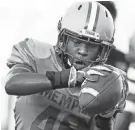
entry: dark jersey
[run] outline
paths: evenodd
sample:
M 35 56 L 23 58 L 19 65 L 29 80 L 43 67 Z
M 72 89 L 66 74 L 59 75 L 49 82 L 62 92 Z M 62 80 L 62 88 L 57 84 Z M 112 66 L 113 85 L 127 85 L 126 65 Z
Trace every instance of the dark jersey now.
M 16 103 L 14 111 L 15 115 L 16 126 L 16 130 L 69 130 L 73 129 L 76 130 L 80 129 L 81 130 L 85 130 L 89 129 L 89 125 L 88 125 L 91 119 L 89 115 L 85 113 L 81 113 L 79 109 L 79 102 L 78 100 L 79 88 L 73 88 L 69 89 L 67 88 L 63 88 L 65 89 L 60 89 L 47 91 L 31 95 L 25 96 L 19 96 Z M 13 48 L 11 56 L 8 60 L 8 66 L 11 67 L 16 64 L 21 64 L 19 63 L 27 64 L 32 67 L 35 72 L 35 73 L 44 74 L 48 71 L 61 71 L 62 67 L 60 65 L 57 60 L 56 54 L 53 47 L 51 45 L 34 40 L 30 39 L 26 39 L 26 40 L 15 45 Z

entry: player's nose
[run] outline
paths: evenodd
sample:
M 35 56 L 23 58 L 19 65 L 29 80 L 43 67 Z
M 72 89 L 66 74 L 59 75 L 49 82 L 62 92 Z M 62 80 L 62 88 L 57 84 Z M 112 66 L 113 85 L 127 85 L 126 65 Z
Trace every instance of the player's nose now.
M 82 43 L 78 50 L 78 54 L 83 56 L 87 56 L 88 54 L 88 48 L 86 44 Z

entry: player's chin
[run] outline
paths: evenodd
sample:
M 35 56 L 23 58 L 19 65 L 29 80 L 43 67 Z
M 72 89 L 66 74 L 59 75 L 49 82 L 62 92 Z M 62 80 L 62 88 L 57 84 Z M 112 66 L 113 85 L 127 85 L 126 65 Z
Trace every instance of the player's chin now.
M 73 66 L 78 70 L 80 70 L 88 66 L 87 64 L 81 63 L 75 63 L 77 62 L 73 63 Z

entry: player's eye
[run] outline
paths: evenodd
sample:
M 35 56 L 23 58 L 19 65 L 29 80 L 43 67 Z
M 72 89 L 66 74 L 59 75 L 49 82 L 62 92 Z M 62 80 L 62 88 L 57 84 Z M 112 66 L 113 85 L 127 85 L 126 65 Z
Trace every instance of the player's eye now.
M 81 43 L 81 41 L 77 39 L 73 38 L 70 38 L 71 41 L 76 45 Z
M 98 45 L 91 43 L 89 43 L 89 46 L 93 48 L 96 48 Z

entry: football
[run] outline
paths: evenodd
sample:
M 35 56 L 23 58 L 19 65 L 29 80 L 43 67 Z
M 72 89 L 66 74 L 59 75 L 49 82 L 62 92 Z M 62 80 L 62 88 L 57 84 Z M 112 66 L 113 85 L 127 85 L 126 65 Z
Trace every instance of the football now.
M 120 101 L 123 89 L 123 79 L 121 74 L 116 70 L 111 68 L 111 71 L 108 71 L 104 69 L 100 70 L 101 71 L 97 70 L 103 75 L 99 75 L 98 73 L 93 74 L 92 73 L 88 79 L 86 78 L 83 83 L 81 87 L 81 89 L 79 97 L 79 104 L 82 112 L 83 111 L 87 111 L 87 112 L 96 114 L 103 113 L 110 110 L 111 109 L 116 106 L 116 104 Z

